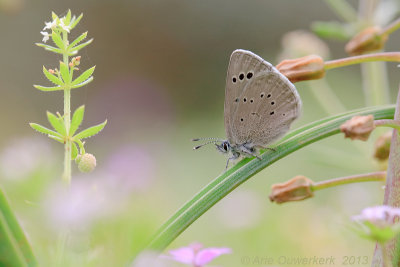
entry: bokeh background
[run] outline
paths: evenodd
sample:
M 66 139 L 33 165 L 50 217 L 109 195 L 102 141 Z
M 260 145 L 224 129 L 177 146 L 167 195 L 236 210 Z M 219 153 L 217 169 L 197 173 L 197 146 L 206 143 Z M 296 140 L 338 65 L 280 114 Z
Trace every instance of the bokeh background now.
M 190 139 L 196 137 L 224 137 L 223 112 L 225 78 L 229 57 L 233 50 L 239 48 L 251 50 L 273 64 L 278 64 L 283 52 L 298 50 L 322 55 L 326 59 L 345 57 L 344 41 L 334 40 L 322 41 L 303 33 L 287 34 L 297 30 L 309 31 L 313 21 L 341 21 L 324 1 L 272 1 L 220 0 L 184 1 L 180 0 L 94 1 L 56 1 L 0 0 L 0 122 L 0 181 L 25 231 L 42 266 L 128 266 L 161 224 L 198 191 L 224 170 L 226 159 L 211 146 L 194 152 Z M 247 256 L 273 258 L 277 267 L 278 257 L 335 257 L 335 266 L 341 266 L 345 256 L 370 257 L 367 265 L 356 263 L 352 266 L 368 266 L 372 257 L 374 243 L 359 238 L 350 228 L 350 216 L 357 214 L 365 207 L 382 203 L 383 192 L 381 183 L 368 183 L 344 186 L 318 192 L 314 198 L 302 202 L 277 205 L 268 200 L 271 185 L 301 174 L 318 181 L 336 177 L 378 170 L 385 166 L 372 158 L 375 132 L 367 143 L 349 141 L 338 135 L 309 146 L 274 164 L 246 182 L 201 217 L 170 245 L 169 250 L 198 241 L 207 246 L 231 247 L 233 252 L 214 261 L 221 266 L 242 266 L 241 259 Z M 74 164 L 72 185 L 68 190 L 61 182 L 63 146 L 30 129 L 28 122 L 34 122 L 47 125 L 45 111 L 62 112 L 62 92 L 44 93 L 33 88 L 33 84 L 49 85 L 42 73 L 42 67 L 55 68 L 60 58 L 34 45 L 42 39 L 41 32 L 45 21 L 50 21 L 52 11 L 63 16 L 69 8 L 76 14 L 84 13 L 84 18 L 70 36 L 75 37 L 86 30 L 95 41 L 81 52 L 81 70 L 96 65 L 95 80 L 87 86 L 72 92 L 72 107 L 86 106 L 83 128 L 108 120 L 108 124 L 100 134 L 86 141 L 86 151 L 96 155 L 98 167 L 90 174 L 81 175 Z M 323 81 L 296 83 L 303 102 L 303 116 L 295 123 L 296 127 L 341 111 L 364 107 L 360 66 L 331 70 Z M 390 92 L 389 102 L 393 103 L 397 92 L 398 70 L 395 64 L 387 64 Z M 385 25 L 388 12 L 396 14 L 399 9 L 398 1 L 380 1 L 381 23 Z M 398 49 L 399 33 L 394 33 L 385 49 L 392 52 Z M 348 1 L 357 9 L 359 1 Z

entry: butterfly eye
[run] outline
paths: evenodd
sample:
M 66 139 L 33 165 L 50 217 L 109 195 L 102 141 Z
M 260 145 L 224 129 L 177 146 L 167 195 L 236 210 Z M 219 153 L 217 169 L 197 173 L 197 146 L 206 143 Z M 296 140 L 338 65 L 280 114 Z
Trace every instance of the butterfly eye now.
M 244 78 L 244 73 L 240 73 L 239 78 L 241 80 L 245 79 Z
M 227 151 L 228 149 L 227 144 L 225 142 L 223 145 L 224 150 Z

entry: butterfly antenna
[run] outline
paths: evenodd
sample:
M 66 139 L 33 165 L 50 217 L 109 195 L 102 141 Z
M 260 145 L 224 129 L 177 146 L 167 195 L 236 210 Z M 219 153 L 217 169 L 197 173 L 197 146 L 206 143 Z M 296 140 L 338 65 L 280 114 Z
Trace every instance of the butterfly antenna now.
M 196 150 L 206 145 L 210 144 L 214 144 L 220 141 L 221 140 L 211 140 L 207 142 L 200 145 L 194 147 L 193 149 Z
M 195 138 L 191 140 L 194 141 L 198 141 L 209 140 L 224 141 L 219 138 Z

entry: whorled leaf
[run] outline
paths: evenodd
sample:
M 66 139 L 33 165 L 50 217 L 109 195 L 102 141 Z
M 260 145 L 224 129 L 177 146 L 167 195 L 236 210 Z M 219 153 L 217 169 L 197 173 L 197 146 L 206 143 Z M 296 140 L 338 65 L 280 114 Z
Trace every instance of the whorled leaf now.
M 70 25 L 71 29 L 73 29 L 79 22 L 82 18 L 83 17 L 83 13 L 81 13 L 78 18 L 74 18 L 76 17 L 74 16 Z
M 71 85 L 71 89 L 74 89 L 85 86 L 86 85 L 92 81 L 93 81 L 94 77 L 93 79 L 93 76 L 83 82 L 72 86 Z
M 82 106 L 78 107 L 75 111 L 72 118 L 71 123 L 69 136 L 73 136 L 81 124 L 84 116 L 84 110 L 85 108 L 83 104 Z
M 43 72 L 47 78 L 48 80 L 57 85 L 61 85 L 60 86 L 64 85 L 63 81 L 56 76 L 52 74 L 43 66 Z
M 40 43 L 36 43 L 37 46 L 45 48 L 45 50 L 50 51 L 56 53 L 63 54 L 63 51 L 61 49 L 48 45 Z
M 70 83 L 71 79 L 71 74 L 70 76 L 69 68 L 65 63 L 60 61 L 60 70 L 61 76 L 64 82 L 66 83 Z
M 83 82 L 89 78 L 93 73 L 95 69 L 95 65 L 94 67 L 90 68 L 89 69 L 85 71 L 71 83 L 72 86 L 77 85 Z
M 84 130 L 77 134 L 73 137 L 73 140 L 83 139 L 88 138 L 95 135 L 101 131 L 105 126 L 107 122 L 107 120 L 102 123 L 98 125 L 90 127 L 90 128 Z
M 70 44 L 68 47 L 68 49 L 71 49 L 72 48 L 87 37 L 88 32 L 85 32 L 83 33 L 72 42 Z
M 78 51 L 82 49 L 91 43 L 94 39 L 93 38 L 91 39 L 86 42 L 76 46 L 70 49 L 69 50 L 70 53 L 73 53 Z
M 43 134 L 50 135 L 62 138 L 62 134 L 61 136 L 59 133 L 49 129 L 45 127 L 35 123 L 29 123 L 30 126 L 35 130 Z
M 75 142 L 71 142 L 71 159 L 73 160 L 77 157 L 78 153 L 78 149 Z
M 54 43 L 55 44 L 62 50 L 64 50 L 65 47 L 61 37 L 59 33 L 58 32 L 53 30 L 51 36 Z
M 55 91 L 64 90 L 64 87 L 62 86 L 47 87 L 38 85 L 32 85 L 37 89 L 43 91 Z
M 53 127 L 60 135 L 64 136 L 66 135 L 66 131 L 64 123 L 62 119 L 63 118 L 60 118 L 48 111 L 47 112 L 47 116 L 48 120 Z

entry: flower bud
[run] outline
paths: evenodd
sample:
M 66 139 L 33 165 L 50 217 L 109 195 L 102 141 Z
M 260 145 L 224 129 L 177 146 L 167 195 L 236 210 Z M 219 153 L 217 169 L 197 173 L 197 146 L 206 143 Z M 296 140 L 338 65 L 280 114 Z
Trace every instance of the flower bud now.
M 85 154 L 77 156 L 76 161 L 77 162 L 78 160 L 78 167 L 81 172 L 88 173 L 92 171 L 93 171 L 96 166 L 96 159 L 93 154 L 85 153 Z
M 364 141 L 368 140 L 370 134 L 375 128 L 373 115 L 369 115 L 367 116 L 355 116 L 341 125 L 340 128 L 341 132 L 345 133 L 345 138 L 351 138 L 352 140 L 356 139 Z
M 380 161 L 384 161 L 384 160 L 388 159 L 390 152 L 390 148 L 392 135 L 392 131 L 390 131 L 382 135 L 375 141 L 374 150 L 374 158 Z
M 312 189 L 313 181 L 304 176 L 296 176 L 285 183 L 272 185 L 272 191 L 269 197 L 270 200 L 279 204 L 282 203 L 292 201 L 298 201 L 306 199 L 314 196 Z
M 384 45 L 388 38 L 387 34 L 382 35 L 380 34 L 381 30 L 379 27 L 370 27 L 365 29 L 356 35 L 346 44 L 345 49 L 346 52 L 351 55 L 359 55 L 378 50 L 383 49 Z
M 275 67 L 292 82 L 296 82 L 300 81 L 318 79 L 322 78 L 325 74 L 324 63 L 323 59 L 319 56 L 315 55 L 310 55 L 296 59 L 284 60 Z

